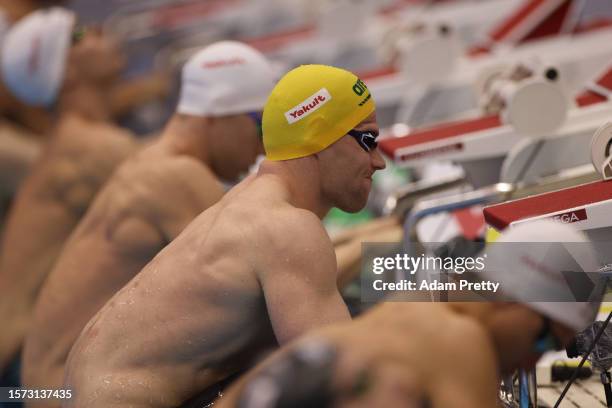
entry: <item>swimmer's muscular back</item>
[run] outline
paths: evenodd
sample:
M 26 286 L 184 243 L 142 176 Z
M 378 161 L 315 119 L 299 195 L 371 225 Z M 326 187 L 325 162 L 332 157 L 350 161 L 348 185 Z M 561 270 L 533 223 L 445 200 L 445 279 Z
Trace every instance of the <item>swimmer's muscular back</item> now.
M 104 228 L 106 240 L 120 253 L 125 252 L 126 257 L 131 258 L 140 255 L 150 260 L 160 249 L 171 241 L 199 214 L 220 200 L 223 195 L 223 187 L 211 171 L 194 158 L 182 155 L 168 155 L 153 145 L 137 154 L 123 165 L 112 178 L 96 200 L 90 212 L 82 223 L 84 229 L 92 229 L 97 225 Z
M 176 406 L 235 371 L 246 368 L 251 360 L 262 350 L 262 344 L 273 345 L 273 332 L 282 343 L 313 327 L 340 320 L 348 320 L 348 313 L 336 289 L 336 268 L 333 248 L 318 218 L 307 212 L 289 205 L 285 196 L 273 183 L 256 177 L 247 179 L 228 193 L 220 202 L 203 213 L 191 224 L 108 303 L 87 325 L 71 352 L 67 370 L 66 385 L 75 389 L 76 398 L 72 406 L 104 407 L 111 406 Z M 121 387 L 128 379 L 134 384 L 142 383 L 149 387 Z M 85 397 L 97 395 L 96 401 Z
M 87 322 L 111 297 L 133 277 L 196 216 L 221 198 L 224 190 L 210 170 L 194 159 L 184 156 L 158 154 L 153 146 L 138 153 L 123 164 L 100 192 L 85 216 L 67 242 L 56 264 L 45 283 L 36 306 L 31 329 L 26 341 L 23 364 L 23 380 L 29 387 L 50 388 L 62 386 L 64 362 L 72 345 Z
M 70 115 L 58 124 L 54 136 L 19 191 L 7 223 L 0 256 L 0 315 L 4 323 L 4 334 L 0 339 L 0 370 L 17 350 L 27 326 L 30 310 L 40 287 L 60 252 L 63 244 L 92 200 L 95 193 L 109 177 L 119 163 L 135 149 L 135 144 L 126 132 L 113 126 L 94 124 Z

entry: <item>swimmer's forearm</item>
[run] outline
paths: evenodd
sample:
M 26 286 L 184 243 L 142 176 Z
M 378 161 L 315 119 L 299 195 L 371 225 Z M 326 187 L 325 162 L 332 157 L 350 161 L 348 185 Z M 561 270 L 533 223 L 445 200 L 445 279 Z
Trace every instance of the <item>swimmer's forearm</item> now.
M 379 229 L 399 225 L 399 222 L 397 218 L 393 216 L 387 216 L 366 223 L 340 232 L 332 237 L 332 242 L 335 246 L 347 243 L 352 240 L 373 233 Z

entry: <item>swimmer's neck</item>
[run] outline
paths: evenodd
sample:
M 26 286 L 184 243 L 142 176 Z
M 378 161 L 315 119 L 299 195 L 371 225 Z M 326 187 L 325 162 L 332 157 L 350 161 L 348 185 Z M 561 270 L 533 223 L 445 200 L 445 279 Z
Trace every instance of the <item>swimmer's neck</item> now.
M 79 84 L 73 86 L 65 87 L 60 94 L 55 112 L 58 118 L 67 115 L 76 115 L 84 119 L 95 122 L 110 122 L 112 119 L 110 104 L 107 96 L 109 92 L 105 92 L 100 87 L 86 84 Z
M 324 218 L 334 205 L 328 203 L 322 197 L 319 180 L 315 174 L 302 166 L 299 160 L 307 160 L 309 158 L 278 162 L 265 160 L 261 165 L 257 174 L 257 178 L 269 178 L 276 181 L 285 190 L 287 202 L 294 207 L 310 211 L 316 215 L 320 219 Z
M 174 114 L 167 124 L 160 138 L 160 143 L 168 148 L 173 154 L 190 156 L 200 161 L 211 169 L 211 160 L 209 152 L 208 141 L 209 127 L 206 118 L 187 115 Z

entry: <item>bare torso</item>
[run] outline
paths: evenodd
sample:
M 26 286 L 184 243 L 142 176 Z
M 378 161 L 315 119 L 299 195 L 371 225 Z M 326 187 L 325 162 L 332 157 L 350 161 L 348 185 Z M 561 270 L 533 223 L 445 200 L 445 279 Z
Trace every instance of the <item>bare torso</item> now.
M 26 339 L 23 364 L 23 381 L 27 386 L 35 388 L 59 388 L 63 381 L 63 370 L 69 351 L 86 323 L 109 299 L 131 279 L 198 214 L 221 198 L 223 191 L 215 177 L 204 165 L 189 157 L 172 154 L 155 143 L 127 160 L 106 184 L 68 241 L 41 291 L 32 320 L 32 328 Z
M 263 349 L 274 345 L 274 335 L 280 337 L 276 327 L 272 329 L 269 313 L 271 300 L 264 297 L 261 280 L 262 270 L 275 263 L 285 261 L 283 252 L 272 251 L 279 243 L 297 239 L 279 231 L 280 238 L 274 235 L 279 223 L 298 221 L 306 232 L 310 223 L 321 223 L 316 217 L 290 206 L 274 184 L 268 180 L 252 176 L 227 193 L 221 201 L 202 214 L 192 223 L 105 306 L 87 325 L 73 349 L 68 362 L 65 386 L 74 389 L 76 397 L 69 406 L 108 407 L 176 407 L 205 388 L 246 367 Z M 314 251 L 311 261 L 328 255 Z M 330 254 L 335 265 L 332 245 L 327 237 Z M 297 299 L 307 307 L 307 299 Z M 335 288 L 335 274 L 330 281 Z M 296 238 L 302 232 L 296 229 Z
M 127 133 L 113 126 L 87 122 L 79 118 L 71 116 L 60 121 L 54 136 L 24 182 L 13 205 L 6 227 L 0 255 L 0 318 L 3 322 L 3 334 L 0 338 L 0 371 L 17 352 L 28 324 L 30 313 L 38 291 L 60 252 L 65 241 L 87 208 L 97 191 L 109 177 L 119 163 L 134 150 L 135 144 Z

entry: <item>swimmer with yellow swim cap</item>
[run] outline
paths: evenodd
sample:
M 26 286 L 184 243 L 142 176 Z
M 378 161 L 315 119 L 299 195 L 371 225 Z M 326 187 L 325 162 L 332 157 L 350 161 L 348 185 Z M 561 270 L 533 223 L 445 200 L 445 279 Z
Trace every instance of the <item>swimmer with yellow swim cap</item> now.
M 256 174 L 247 178 L 231 190 L 218 202 L 200 215 L 97 313 L 81 333 L 69 356 L 64 387 L 72 389 L 75 396 L 66 406 L 109 407 L 147 406 L 177 407 L 197 400 L 199 405 L 216 396 L 227 380 L 248 367 L 265 350 L 288 342 L 313 328 L 349 320 L 350 316 L 337 288 L 337 265 L 333 246 L 320 220 L 334 206 L 355 212 L 365 206 L 373 173 L 385 166 L 376 148 L 377 127 L 374 102 L 366 86 L 352 73 L 328 66 L 308 65 L 292 70 L 276 85 L 268 99 L 263 116 L 263 138 L 267 157 Z

